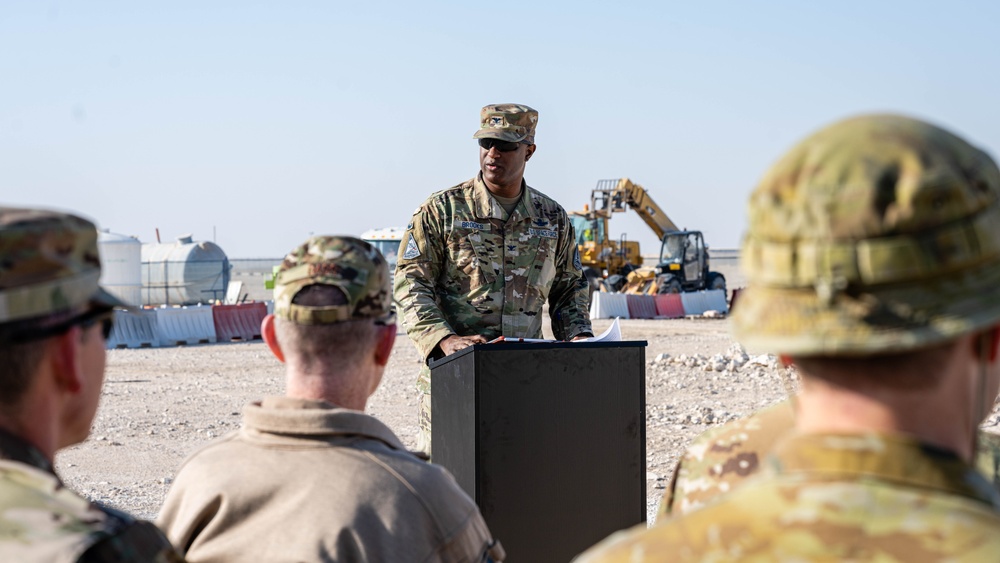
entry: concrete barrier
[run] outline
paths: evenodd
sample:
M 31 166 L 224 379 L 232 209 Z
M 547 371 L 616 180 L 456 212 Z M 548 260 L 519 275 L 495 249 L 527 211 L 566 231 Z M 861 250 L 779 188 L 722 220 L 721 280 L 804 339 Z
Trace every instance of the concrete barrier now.
M 106 349 L 153 347 L 159 346 L 159 337 L 157 332 L 156 317 L 155 312 L 151 310 L 140 310 L 134 311 L 114 310 L 114 324 L 112 332 L 106 343 Z
M 728 308 L 726 300 L 726 292 L 720 289 L 718 290 L 707 290 L 692 292 L 687 292 L 680 294 L 685 315 L 701 315 L 708 311 L 718 311 L 724 313 L 728 313 Z
M 654 296 L 657 316 L 666 318 L 682 318 L 685 314 L 681 294 L 662 294 Z
M 157 329 L 161 346 L 172 346 L 182 344 L 213 343 L 217 341 L 212 311 L 212 307 L 205 305 L 197 305 L 181 307 L 163 307 L 155 309 Z
M 626 295 L 627 305 L 629 313 L 631 319 L 654 319 L 657 315 L 655 300 L 654 296 L 650 295 Z
M 235 340 L 248 341 L 261 338 L 261 322 L 267 314 L 267 306 L 260 302 L 231 305 L 217 305 L 212 307 L 213 320 L 217 341 L 224 342 Z
M 623 294 L 599 292 L 594 292 L 592 296 L 590 315 L 592 319 L 612 318 L 617 317 L 624 319 L 630 318 L 628 309 L 627 296 Z

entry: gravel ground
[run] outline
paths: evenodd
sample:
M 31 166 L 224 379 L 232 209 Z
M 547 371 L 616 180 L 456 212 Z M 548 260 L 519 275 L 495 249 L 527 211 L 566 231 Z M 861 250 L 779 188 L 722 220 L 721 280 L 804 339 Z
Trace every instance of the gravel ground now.
M 108 351 L 107 376 L 102 401 L 90 438 L 82 444 L 63 450 L 57 457 L 57 470 L 69 486 L 90 498 L 150 519 L 155 517 L 180 462 L 193 451 L 214 438 L 239 428 L 242 406 L 263 396 L 283 393 L 283 368 L 260 341 L 169 348 Z M 676 320 L 629 320 L 621 322 L 624 340 L 646 340 L 647 454 L 647 509 L 651 523 L 679 456 L 692 438 L 711 426 L 746 415 L 786 396 L 782 379 L 784 371 L 771 356 L 748 355 L 728 337 L 727 321 L 720 319 L 680 319 Z M 412 343 L 401 333 L 380 388 L 369 402 L 368 412 L 386 422 L 409 448 L 416 444 L 416 392 L 413 385 L 421 362 Z M 610 321 L 595 321 L 595 331 L 604 331 Z M 997 415 L 993 415 L 989 425 L 997 425 Z

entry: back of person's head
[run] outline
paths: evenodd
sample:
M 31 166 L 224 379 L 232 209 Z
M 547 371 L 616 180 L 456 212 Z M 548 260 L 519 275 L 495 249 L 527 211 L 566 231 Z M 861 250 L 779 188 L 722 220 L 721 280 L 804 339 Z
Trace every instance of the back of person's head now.
M 275 331 L 283 353 L 306 368 L 323 367 L 324 371 L 349 369 L 370 355 L 376 339 L 377 326 L 394 325 L 395 314 L 392 307 L 390 277 L 386 261 L 376 248 L 358 238 L 341 236 L 314 236 L 288 254 L 280 266 L 275 278 L 274 301 Z
M 7 407 L 16 404 L 31 384 L 31 377 L 43 359 L 46 341 L 51 337 L 64 333 L 76 325 L 91 323 L 121 303 L 98 285 L 101 269 L 98 253 L 96 228 L 92 222 L 73 215 L 45 210 L 0 207 L 0 405 Z
M 912 365 L 914 353 L 944 362 L 947 346 L 957 338 L 996 325 L 1000 317 L 1000 185 L 1000 172 L 991 157 L 948 131 L 916 119 L 892 115 L 870 115 L 839 122 L 806 138 L 776 163 L 753 192 L 749 202 L 749 225 L 740 258 L 749 283 L 732 314 L 734 337 L 751 349 L 803 358 L 818 370 L 826 359 L 848 365 L 860 358 L 866 369 L 891 373 L 900 365 Z

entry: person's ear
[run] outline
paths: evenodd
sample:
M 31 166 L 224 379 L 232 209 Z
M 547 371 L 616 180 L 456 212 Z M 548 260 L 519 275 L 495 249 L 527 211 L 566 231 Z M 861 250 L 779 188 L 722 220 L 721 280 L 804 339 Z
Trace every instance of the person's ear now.
M 536 148 L 536 144 L 531 144 L 527 146 L 525 154 L 525 160 L 526 162 L 530 159 L 534 152 Z
M 262 320 L 261 327 L 261 334 L 263 339 L 273 354 L 280 362 L 285 363 L 284 355 L 275 333 L 275 318 L 273 314 L 269 314 Z
M 376 346 L 375 351 L 375 360 L 377 365 L 382 366 L 387 365 L 396 338 L 397 328 L 395 324 L 379 326 Z
M 79 393 L 83 386 L 83 375 L 79 360 L 81 349 L 81 327 L 73 326 L 64 333 L 53 337 L 48 345 L 52 347 L 53 353 L 47 356 L 51 359 L 55 381 L 59 388 L 64 389 L 73 394 Z

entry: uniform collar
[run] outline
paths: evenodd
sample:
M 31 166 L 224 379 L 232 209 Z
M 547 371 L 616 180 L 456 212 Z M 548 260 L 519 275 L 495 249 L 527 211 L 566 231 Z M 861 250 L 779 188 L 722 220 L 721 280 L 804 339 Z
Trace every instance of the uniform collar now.
M 244 412 L 245 427 L 252 432 L 257 432 L 295 437 L 323 438 L 338 435 L 363 436 L 381 441 L 395 449 L 406 451 L 404 446 L 388 427 L 375 418 L 362 412 L 339 407 L 326 401 L 299 399 L 275 396 L 247 406 Z
M 831 475 L 843 480 L 863 480 L 874 479 L 896 483 L 910 488 L 938 490 L 967 497 L 1000 509 L 1000 496 L 980 474 L 950 451 L 926 444 L 908 436 L 871 433 L 859 435 L 837 434 L 807 434 L 793 435 L 776 446 L 770 460 L 770 469 L 779 474 Z
M 482 177 L 481 171 L 473 181 L 473 199 L 477 218 L 488 219 L 492 218 L 503 220 L 504 214 L 503 208 L 491 195 Z M 511 214 L 511 218 L 518 214 L 521 209 L 526 210 L 528 217 L 533 219 L 539 216 L 530 200 L 529 187 L 522 178 L 521 189 L 521 201 Z
M 0 459 L 23 463 L 55 475 L 54 469 L 51 463 L 40 450 L 33 445 L 19 437 L 4 430 L 0 430 Z

